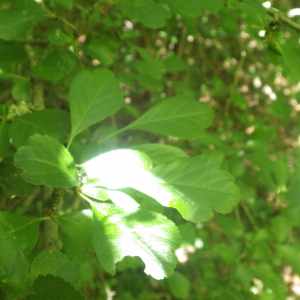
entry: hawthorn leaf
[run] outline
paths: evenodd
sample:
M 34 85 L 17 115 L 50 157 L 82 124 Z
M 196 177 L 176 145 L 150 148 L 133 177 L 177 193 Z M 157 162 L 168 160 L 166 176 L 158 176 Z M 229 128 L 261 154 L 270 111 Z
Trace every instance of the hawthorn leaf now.
M 160 164 L 176 160 L 176 159 L 180 159 L 188 156 L 185 151 L 177 147 L 172 146 L 170 145 L 162 144 L 158 144 L 152 143 L 154 144 L 144 144 L 138 145 L 131 147 L 131 149 L 136 150 L 143 152 L 148 155 L 152 162 L 156 164 Z
M 50 274 L 61 277 L 75 285 L 77 284 L 81 277 L 80 270 L 80 265 L 74 262 L 69 262 L 68 256 L 58 251 L 48 251 L 44 250 L 37 255 L 31 265 L 30 270 L 30 276 L 29 281 L 32 282 L 40 275 L 45 275 Z
M 39 230 L 39 224 L 42 219 L 34 218 L 29 218 L 4 211 L 0 211 L 0 240 L 9 238 L 13 239 L 18 247 L 26 253 L 32 250 L 36 243 L 38 238 Z
M 26 263 L 24 255 L 22 251 L 16 244 L 13 240 L 9 239 L 2 239 L 0 242 L 0 292 L 5 293 L 6 297 L 1 299 L 13 299 L 21 292 L 23 287 L 27 280 L 28 276 L 28 264 Z
M 191 158 L 187 158 L 167 164 L 160 165 L 148 171 L 151 175 L 148 174 L 136 182 L 132 182 L 131 187 L 136 189 L 152 197 L 165 206 L 170 206 L 176 208 L 186 220 L 194 222 L 206 221 L 213 216 L 213 210 L 223 214 L 230 212 L 233 206 L 237 204 L 241 196 L 238 186 L 234 184 L 234 177 L 229 173 L 225 171 L 219 170 L 219 162 L 212 158 L 206 155 L 199 155 Z
M 33 292 L 26 296 L 25 300 L 84 300 L 86 299 L 82 293 L 73 285 L 71 283 L 60 277 L 49 274 L 45 275 L 47 276 L 41 275 L 34 281 L 33 286 Z
M 94 231 L 93 219 L 92 215 L 92 211 L 87 209 L 87 210 L 80 211 L 72 213 L 61 215 L 57 215 L 56 217 L 59 221 L 59 223 L 66 233 L 71 237 L 74 242 L 85 246 L 91 249 L 92 247 L 91 243 Z
M 71 130 L 70 118 L 70 114 L 66 111 L 55 109 L 45 109 L 36 111 L 31 114 L 25 114 L 18 117 L 14 118 L 13 122 L 10 127 L 9 133 L 12 140 L 12 144 L 17 148 L 21 147 L 20 146 L 28 144 L 29 137 L 36 133 L 50 136 L 56 139 L 62 143 L 66 140 Z
M 99 181 L 94 185 L 105 187 L 109 189 L 118 189 L 128 187 L 130 186 L 132 182 L 139 180 L 139 176 L 146 170 L 152 167 L 152 162 L 149 157 L 145 154 L 141 152 L 133 150 L 125 149 L 119 149 L 102 154 L 90 160 L 82 165 L 86 172 L 89 179 L 93 179 L 95 178 Z
M 212 124 L 214 113 L 213 109 L 205 103 L 195 101 L 189 98 L 188 100 L 181 96 L 176 96 L 170 98 L 155 106 L 135 121 L 124 128 L 123 130 L 132 130 L 134 129 L 143 130 L 155 133 L 175 136 L 184 139 L 195 139 L 200 136 L 202 132 L 201 130 L 208 127 Z
M 173 275 L 166 279 L 167 284 L 173 296 L 178 299 L 184 299 L 188 298 L 189 294 L 190 287 L 190 283 L 187 277 L 180 273 L 181 272 L 174 271 Z
M 144 209 L 138 209 L 129 211 L 119 208 L 113 204 L 98 204 L 91 201 L 93 211 L 96 230 L 93 241 L 94 247 L 99 261 L 105 270 L 112 275 L 116 273 L 115 264 L 126 256 L 139 256 L 145 264 L 145 273 L 150 275 L 156 279 L 162 279 L 171 275 L 175 266 L 177 261 L 173 252 L 180 244 L 180 236 L 179 231 L 175 224 L 164 216 Z
M 152 28 L 156 28 L 164 26 L 166 23 L 166 19 L 170 19 L 171 15 L 170 11 L 165 7 L 163 5 L 150 0 L 133 0 L 129 1 L 125 0 L 118 0 L 115 5 L 127 16 L 134 21 L 143 23 L 146 26 Z
M 75 163 L 72 156 L 65 147 L 52 137 L 45 135 L 35 134 L 29 138 L 29 146 L 24 146 L 20 147 L 14 157 L 14 166 L 23 170 L 23 172 L 19 175 L 26 181 L 36 185 L 42 185 L 54 187 L 71 187 L 77 185 L 77 171 Z
M 123 94 L 119 86 L 119 81 L 115 78 L 114 73 L 108 70 L 101 69 L 97 69 L 93 71 L 86 71 L 78 75 L 71 84 L 70 93 L 70 102 L 71 116 L 72 132 L 70 141 L 82 130 L 96 123 L 117 112 L 122 107 L 123 101 Z

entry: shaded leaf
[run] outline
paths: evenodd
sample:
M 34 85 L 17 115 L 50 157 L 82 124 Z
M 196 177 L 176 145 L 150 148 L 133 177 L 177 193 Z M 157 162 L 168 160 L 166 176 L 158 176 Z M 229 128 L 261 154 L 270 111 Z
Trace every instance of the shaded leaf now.
M 61 277 L 75 285 L 77 284 L 81 277 L 79 264 L 69 261 L 68 256 L 58 251 L 48 251 L 44 250 L 36 256 L 30 267 L 30 276 L 29 280 L 32 282 L 40 275 L 45 275 L 50 274 Z
M 0 158 L 1 158 L 7 154 L 9 146 L 9 124 L 5 122 L 1 121 L 0 122 Z
M 87 71 L 80 74 L 73 80 L 70 90 L 70 95 L 71 117 L 72 129 L 71 140 L 82 130 L 106 118 L 106 117 L 115 113 L 120 109 L 123 103 L 123 93 L 119 87 L 119 83 L 112 72 L 108 70 L 97 69 L 93 71 Z
M 24 285 L 27 280 L 28 276 L 28 265 L 25 260 L 23 253 L 12 240 L 2 239 L 0 242 L 0 285 L 1 289 L 6 295 L 5 300 L 13 299 L 21 292 Z
M 76 287 L 69 282 L 60 277 L 48 274 L 47 276 L 41 275 L 34 281 L 33 288 L 33 293 L 26 296 L 25 300 L 84 300 L 86 299 L 80 291 L 76 289 Z
M 135 121 L 123 129 L 126 130 L 138 129 L 156 133 L 174 136 L 184 139 L 195 139 L 201 135 L 201 130 L 210 126 L 214 116 L 214 111 L 205 103 L 192 100 L 187 100 L 179 95 L 175 97 L 172 97 L 155 106 Z
M 16 245 L 24 251 L 28 252 L 33 249 L 37 241 L 39 232 L 39 224 L 41 220 L 37 218 L 29 218 L 21 216 L 8 212 L 4 211 L 0 211 L 0 240 L 2 239 L 11 238 L 15 241 Z
M 57 141 L 51 137 L 46 135 L 35 134 L 29 138 L 29 146 L 23 146 L 19 148 L 14 158 L 14 165 L 18 168 L 22 169 L 21 177 L 25 180 L 33 184 L 40 185 L 44 185 L 54 187 L 71 187 L 77 185 L 77 170 L 73 158 L 65 147 Z
M 58 140 L 59 142 L 63 143 L 66 139 L 71 130 L 70 120 L 70 116 L 68 112 L 62 110 L 54 109 L 46 109 L 44 110 L 38 110 L 31 114 L 26 114 L 15 118 L 10 128 L 10 137 L 12 140 L 12 144 L 17 148 L 21 147 L 20 146 L 28 144 L 28 138 L 34 134 L 38 133 L 48 135 Z
M 171 292 L 174 297 L 180 299 L 184 299 L 188 298 L 189 294 L 190 287 L 190 283 L 187 277 L 180 273 L 181 272 L 174 271 L 174 273 L 170 277 L 166 279 L 168 286 Z
M 287 200 L 290 202 L 289 207 L 292 208 L 298 208 L 300 205 L 300 179 L 295 179 L 290 186 L 288 191 L 287 194 Z
M 91 201 L 94 215 L 94 219 L 96 230 L 93 242 L 97 256 L 103 268 L 111 274 L 115 274 L 115 264 L 127 255 L 132 256 L 139 256 L 144 262 L 146 267 L 145 272 L 156 279 L 161 279 L 171 275 L 176 264 L 176 259 L 173 252 L 180 244 L 180 236 L 177 228 L 172 221 L 161 215 L 143 209 L 139 209 L 129 212 L 114 205 L 100 204 L 96 204 Z
M 153 1 L 149 0 L 133 0 L 129 1 L 125 0 L 117 0 L 116 6 L 124 12 L 124 14 L 134 21 L 143 23 L 146 26 L 152 28 L 157 28 L 162 26 L 166 24 L 166 19 L 170 18 L 171 16 L 170 12 L 162 5 Z

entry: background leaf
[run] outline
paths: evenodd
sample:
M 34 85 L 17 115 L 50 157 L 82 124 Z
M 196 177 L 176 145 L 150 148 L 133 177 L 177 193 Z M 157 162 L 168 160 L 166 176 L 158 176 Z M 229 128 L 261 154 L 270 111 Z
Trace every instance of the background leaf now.
M 30 267 L 30 276 L 29 280 L 32 282 L 40 275 L 45 275 L 50 274 L 61 277 L 75 285 L 77 284 L 81 277 L 79 264 L 69 261 L 68 256 L 58 251 L 49 251 L 44 250 L 40 254 L 36 256 Z
M 22 169 L 21 177 L 25 180 L 33 184 L 40 185 L 44 185 L 54 187 L 71 187 L 77 185 L 77 171 L 74 160 L 66 148 L 52 137 L 44 135 L 36 134 L 29 138 L 29 146 L 21 146 L 14 157 L 14 165 L 18 168 Z
M 74 285 L 60 277 L 49 274 L 45 276 L 41 275 L 34 281 L 33 288 L 33 293 L 26 296 L 25 300 L 84 300 L 86 299 L 80 291 L 76 289 Z
M 180 299 L 184 299 L 188 298 L 189 295 L 190 283 L 187 277 L 186 277 L 182 274 L 180 272 L 174 271 L 174 273 L 170 277 L 166 279 L 166 281 L 171 292 L 174 297 Z
M 290 202 L 289 207 L 292 208 L 298 208 L 300 205 L 300 179 L 295 179 L 290 186 L 288 191 L 287 194 L 287 200 Z
M 21 292 L 24 285 L 27 280 L 28 276 L 28 265 L 25 260 L 23 252 L 16 245 L 13 240 L 3 239 L 0 242 L 0 283 L 1 281 L 0 288 L 6 295 L 6 297 L 2 299 L 8 300 L 13 299 Z
M 121 107 L 123 103 L 123 94 L 119 87 L 119 83 L 112 72 L 108 70 L 97 69 L 93 71 L 85 71 L 77 76 L 72 83 L 70 90 L 70 96 L 71 118 L 72 129 L 71 140 L 82 130 L 92 125 L 117 112 Z
M 134 21 L 143 23 L 146 26 L 152 28 L 157 28 L 162 26 L 166 24 L 166 19 L 170 18 L 171 16 L 170 12 L 162 5 L 153 1 L 149 0 L 130 0 L 132 1 L 117 0 L 116 6 L 122 10 L 124 14 Z
M 28 252 L 33 249 L 37 241 L 39 232 L 39 227 L 40 219 L 36 218 L 29 218 L 4 211 L 0 211 L 0 240 L 3 239 L 9 238 L 13 239 L 18 247 L 27 253 Z
M 155 106 L 135 121 L 123 129 L 128 130 L 136 129 L 148 131 L 156 133 L 169 135 L 185 139 L 195 139 L 201 135 L 201 130 L 211 125 L 214 115 L 213 110 L 206 104 L 201 102 L 197 102 L 193 100 L 187 100 L 179 95 L 168 99 Z
M 99 260 L 104 269 L 114 276 L 115 272 L 115 263 L 121 260 L 126 256 L 139 256 L 144 262 L 146 267 L 145 272 L 156 279 L 161 279 L 171 275 L 176 264 L 176 260 L 173 252 L 180 243 L 180 236 L 177 228 L 172 221 L 159 214 L 142 209 L 138 209 L 134 212 L 128 212 L 113 205 L 91 203 L 93 210 L 96 231 L 93 242 L 96 253 Z
M 14 120 L 10 127 L 10 137 L 12 140 L 12 144 L 17 148 L 21 147 L 20 146 L 28 144 L 28 138 L 34 134 L 39 133 L 39 134 L 48 135 L 56 139 L 61 143 L 65 142 L 65 141 L 71 130 L 70 118 L 70 114 L 66 111 L 55 109 L 47 109 L 45 110 L 40 110 L 36 111 L 31 114 L 27 114 L 14 118 Z

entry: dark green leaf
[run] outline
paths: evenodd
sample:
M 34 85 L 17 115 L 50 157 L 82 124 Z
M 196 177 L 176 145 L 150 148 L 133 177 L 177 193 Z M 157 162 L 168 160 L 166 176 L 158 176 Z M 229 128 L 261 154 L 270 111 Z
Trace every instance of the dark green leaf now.
M 72 8 L 74 4 L 74 0 L 50 0 L 50 3 L 53 8 L 55 8 L 60 5 L 61 5 L 69 9 L 73 9 Z
M 68 257 L 64 254 L 60 252 L 56 251 L 47 251 L 43 250 L 40 254 L 36 256 L 30 267 L 30 276 L 29 280 L 32 282 L 40 275 L 45 275 L 50 274 L 61 277 L 75 285 L 77 284 L 81 276 L 80 271 L 80 267 L 77 263 L 69 261 Z
M 7 154 L 9 146 L 9 124 L 5 122 L 1 121 L 0 122 L 0 158 L 1 158 Z
M 2 239 L 0 242 L 0 287 L 2 291 L 6 294 L 5 300 L 15 299 L 14 296 L 18 295 L 21 291 L 28 277 L 28 265 L 25 260 L 23 252 L 17 247 L 13 240 L 7 239 Z
M 132 256 L 139 256 L 144 262 L 146 267 L 145 272 L 156 279 L 161 279 L 171 275 L 176 264 L 176 260 L 173 251 L 179 246 L 180 236 L 177 227 L 169 220 L 165 217 L 156 213 L 141 209 L 132 210 L 128 211 L 117 207 L 113 205 L 91 203 L 93 208 L 95 227 L 96 225 L 96 231 L 93 242 L 97 256 L 103 268 L 111 274 L 115 274 L 115 264 L 127 255 Z
M 10 137 L 12 140 L 12 144 L 17 148 L 21 147 L 20 146 L 28 144 L 28 140 L 30 136 L 37 133 L 50 136 L 56 139 L 62 143 L 65 141 L 71 130 L 70 120 L 70 116 L 68 112 L 62 110 L 54 109 L 46 109 L 37 111 L 31 114 L 26 114 L 15 118 L 10 128 Z
M 181 14 L 186 15 L 190 17 L 194 17 L 199 16 L 203 14 L 203 9 L 201 5 L 198 0 L 160 0 L 160 2 L 167 3 L 170 5 L 171 11 L 175 14 Z
M 120 8 L 124 13 L 127 16 L 134 21 L 143 23 L 146 26 L 152 28 L 157 28 L 162 26 L 166 24 L 166 19 L 170 18 L 171 16 L 170 12 L 162 5 L 153 1 L 149 0 L 132 0 L 130 1 L 118 0 L 116 4 L 118 8 Z
M 19 101 L 25 101 L 29 100 L 31 91 L 30 90 L 30 85 L 29 81 L 23 80 L 15 84 L 12 91 L 12 95 L 14 98 L 15 99 Z
M 0 240 L 2 239 L 11 238 L 15 241 L 16 245 L 24 251 L 27 252 L 31 251 L 35 245 L 37 241 L 39 232 L 39 227 L 40 219 L 34 218 L 29 218 L 21 216 L 11 213 L 3 211 L 0 211 Z
M 157 105 L 148 111 L 137 120 L 127 126 L 124 130 L 129 130 L 136 129 L 174 136 L 184 139 L 195 139 L 201 135 L 201 129 L 211 126 L 214 115 L 214 111 L 205 103 L 199 102 L 189 99 L 187 100 L 179 95 L 168 99 Z
M 119 87 L 119 83 L 112 72 L 108 70 L 97 69 L 93 71 L 87 71 L 80 74 L 73 80 L 70 90 L 70 95 L 71 117 L 72 129 L 71 140 L 82 130 L 92 125 L 117 112 L 121 107 L 123 103 L 123 93 Z
M 33 293 L 26 296 L 25 300 L 84 300 L 86 299 L 80 291 L 76 289 L 76 287 L 69 282 L 60 277 L 48 274 L 47 276 L 41 275 L 34 281 L 33 288 Z
M 73 158 L 65 147 L 52 137 L 44 135 L 36 134 L 29 138 L 29 146 L 23 146 L 19 148 L 14 158 L 14 165 L 18 168 L 22 169 L 21 177 L 25 180 L 33 184 L 40 185 L 44 185 L 54 187 L 69 187 L 77 185 L 77 170 Z

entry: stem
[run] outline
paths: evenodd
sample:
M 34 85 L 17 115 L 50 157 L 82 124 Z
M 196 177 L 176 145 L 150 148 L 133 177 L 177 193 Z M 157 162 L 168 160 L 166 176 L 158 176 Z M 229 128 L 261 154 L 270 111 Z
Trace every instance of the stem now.
M 291 20 L 280 12 L 274 9 L 275 8 L 271 8 L 267 10 L 268 14 L 275 18 L 277 18 L 283 23 L 284 23 L 295 30 L 299 32 L 300 32 L 300 24 L 297 23 Z

